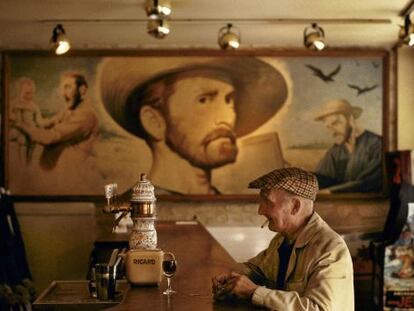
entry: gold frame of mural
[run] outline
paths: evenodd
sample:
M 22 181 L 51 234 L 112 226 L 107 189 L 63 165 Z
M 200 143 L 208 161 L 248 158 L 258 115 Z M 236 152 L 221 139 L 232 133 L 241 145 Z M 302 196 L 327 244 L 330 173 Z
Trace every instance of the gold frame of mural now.
M 2 184 L 19 200 L 98 201 L 103 199 L 103 187 L 105 183 L 121 182 L 120 193 L 128 189 L 137 181 L 141 172 L 150 173 L 150 179 L 166 181 L 154 172 L 155 162 L 151 161 L 154 150 L 149 148 L 141 134 L 128 128 L 126 117 L 119 117 L 119 110 L 109 108 L 118 106 L 117 97 L 128 94 L 121 103 L 131 102 L 131 92 L 138 93 L 136 84 L 124 90 L 113 81 L 129 81 L 125 72 L 134 70 L 133 61 L 145 67 L 146 77 L 134 83 L 147 85 L 148 78 L 159 81 L 161 71 L 163 77 L 172 72 L 184 75 L 184 80 L 189 77 L 194 85 L 206 85 L 204 80 L 197 84 L 195 79 L 209 79 L 229 86 L 228 78 L 232 81 L 234 92 L 227 92 L 234 102 L 234 114 L 210 139 L 217 139 L 217 146 L 211 150 L 227 157 L 221 164 L 200 164 L 184 157 L 190 156 L 172 146 L 173 140 L 164 145 L 175 150 L 165 158 L 171 160 L 168 169 L 175 166 L 177 156 L 184 160 L 182 172 L 174 177 L 172 183 L 159 184 L 161 200 L 257 200 L 257 191 L 246 190 L 248 181 L 275 167 L 293 165 L 315 170 L 325 153 L 335 144 L 331 134 L 320 120 L 315 117 L 321 110 L 327 99 L 346 98 L 353 107 L 362 106 L 362 112 L 351 114 L 370 131 L 377 133 L 381 140 L 380 160 L 381 190 L 367 191 L 322 191 L 318 197 L 324 199 L 351 199 L 384 198 L 387 192 L 384 153 L 396 147 L 395 70 L 390 53 L 383 50 L 334 50 L 318 53 L 299 50 L 284 51 L 272 50 L 221 51 L 211 50 L 143 50 L 139 51 L 103 51 L 73 52 L 66 56 L 58 57 L 42 51 L 30 52 L 10 51 L 3 53 L 2 64 Z M 65 95 L 61 91 L 64 72 L 81 72 L 89 85 L 83 94 L 77 86 L 76 96 L 84 96 L 93 107 L 98 124 L 94 131 L 90 126 L 72 140 L 68 139 L 51 161 L 51 149 L 63 144 L 63 140 L 54 140 L 44 131 L 77 116 L 71 108 L 72 116 L 62 114 L 58 119 L 58 113 L 65 110 Z M 96 134 L 92 149 L 87 149 L 94 161 L 81 159 L 80 166 L 75 166 L 74 155 L 64 159 L 63 154 L 70 149 L 74 150 L 91 137 L 93 130 Z M 274 104 L 281 91 L 275 91 L 272 83 L 279 83 L 275 72 L 282 77 L 285 92 L 281 105 Z M 198 103 L 218 98 L 223 90 L 214 92 L 208 91 L 197 97 Z M 199 124 L 191 134 L 180 138 L 192 140 L 204 121 L 196 118 L 200 110 L 195 110 L 193 119 Z M 274 105 L 273 112 L 259 110 L 265 97 L 273 98 L 265 105 Z M 146 131 L 152 125 L 150 138 L 158 137 L 155 126 L 141 120 Z M 199 174 L 208 178 L 197 184 L 189 176 Z M 251 90 L 261 89 L 262 97 L 250 96 Z M 163 109 L 149 109 L 145 112 L 152 116 Z M 82 119 L 85 124 L 94 124 L 90 116 Z M 190 62 L 198 73 L 189 75 Z M 164 122 L 167 132 L 172 130 L 172 123 Z M 183 194 L 179 194 L 183 184 L 188 186 Z M 41 130 L 39 135 L 33 133 L 33 127 Z M 24 92 L 24 83 L 33 86 Z M 129 63 L 125 66 L 121 60 L 127 58 Z M 186 177 L 182 182 L 178 181 L 181 175 Z M 115 101 L 115 105 L 101 104 Z M 196 188 L 208 184 L 212 187 Z M 164 177 L 175 175 L 167 172 Z M 189 106 L 181 106 L 186 112 Z M 193 193 L 189 188 L 199 189 Z M 59 160 L 63 170 L 59 171 Z M 106 89 L 116 90 L 104 93 Z M 196 173 L 190 170 L 196 166 Z M 161 171 L 167 168 L 160 165 Z

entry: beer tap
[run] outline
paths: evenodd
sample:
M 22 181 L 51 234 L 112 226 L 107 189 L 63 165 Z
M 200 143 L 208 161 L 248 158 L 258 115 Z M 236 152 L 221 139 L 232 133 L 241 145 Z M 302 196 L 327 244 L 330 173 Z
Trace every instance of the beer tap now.
M 104 213 L 121 213 L 115 220 L 113 228 L 116 228 L 121 219 L 131 213 L 131 217 L 134 223 L 134 225 L 129 238 L 129 243 L 130 249 L 155 249 L 157 246 L 157 235 L 154 224 L 156 217 L 156 205 L 155 207 L 156 198 L 154 192 L 154 187 L 151 182 L 147 179 L 146 174 L 142 173 L 140 179 L 132 188 L 132 194 L 129 202 L 120 202 L 117 191 L 117 184 L 113 183 L 105 186 L 105 190 L 106 204 L 103 209 Z
M 145 174 L 141 174 L 140 179 L 131 189 L 131 196 L 129 202 L 121 202 L 121 197 L 117 196 L 117 184 L 110 184 L 105 186 L 106 205 L 103 209 L 105 213 L 121 213 L 115 220 L 115 225 L 130 212 L 134 224 L 129 237 L 129 249 L 123 257 L 125 260 L 126 276 L 129 282 L 136 285 L 160 285 L 163 273 L 162 264 L 165 256 L 171 256 L 171 252 L 165 252 L 161 249 L 157 247 L 157 233 L 155 228 L 156 214 L 156 198 L 154 192 L 154 187 Z

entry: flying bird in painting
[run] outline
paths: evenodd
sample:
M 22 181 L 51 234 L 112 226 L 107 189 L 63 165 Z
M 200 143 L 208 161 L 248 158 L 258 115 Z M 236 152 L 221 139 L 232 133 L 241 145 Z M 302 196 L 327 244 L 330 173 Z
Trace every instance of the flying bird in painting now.
M 338 74 L 341 68 L 341 65 L 338 65 L 335 70 L 328 74 L 326 74 L 320 69 L 312 65 L 306 64 L 305 66 L 312 70 L 313 74 L 325 82 L 332 82 L 334 81 L 333 77 Z
M 378 84 L 372 85 L 374 86 L 367 87 L 363 87 L 363 88 L 356 85 L 350 84 L 348 84 L 348 88 L 349 87 L 353 89 L 357 90 L 357 96 L 358 96 L 365 93 L 373 90 L 378 87 Z

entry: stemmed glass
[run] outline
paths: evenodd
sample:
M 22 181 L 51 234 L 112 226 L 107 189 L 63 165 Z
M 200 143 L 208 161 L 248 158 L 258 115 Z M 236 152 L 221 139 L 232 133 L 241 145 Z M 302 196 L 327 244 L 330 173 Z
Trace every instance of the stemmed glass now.
M 163 272 L 164 276 L 167 278 L 167 289 L 162 293 L 165 295 L 171 295 L 175 293 L 177 292 L 173 290 L 171 286 L 171 279 L 174 275 L 176 271 L 177 266 L 177 262 L 175 258 L 174 254 L 173 254 L 169 252 L 165 252 L 164 255 L 163 264 L 162 262 Z

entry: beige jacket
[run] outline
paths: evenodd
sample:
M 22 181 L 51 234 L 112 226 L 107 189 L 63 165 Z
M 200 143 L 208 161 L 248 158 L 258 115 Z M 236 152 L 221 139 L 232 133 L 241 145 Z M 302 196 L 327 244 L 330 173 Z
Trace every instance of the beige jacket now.
M 353 266 L 351 256 L 343 239 L 326 224 L 315 211 L 309 221 L 298 235 L 289 261 L 285 282 L 287 291 L 275 290 L 278 271 L 279 259 L 278 249 L 284 238 L 279 233 L 274 237 L 268 248 L 244 264 L 246 269 L 245 273 L 257 284 L 263 285 L 256 289 L 252 297 L 253 304 L 265 306 L 270 309 L 283 311 L 288 310 L 296 311 L 305 310 L 317 310 L 350 311 L 354 310 Z

